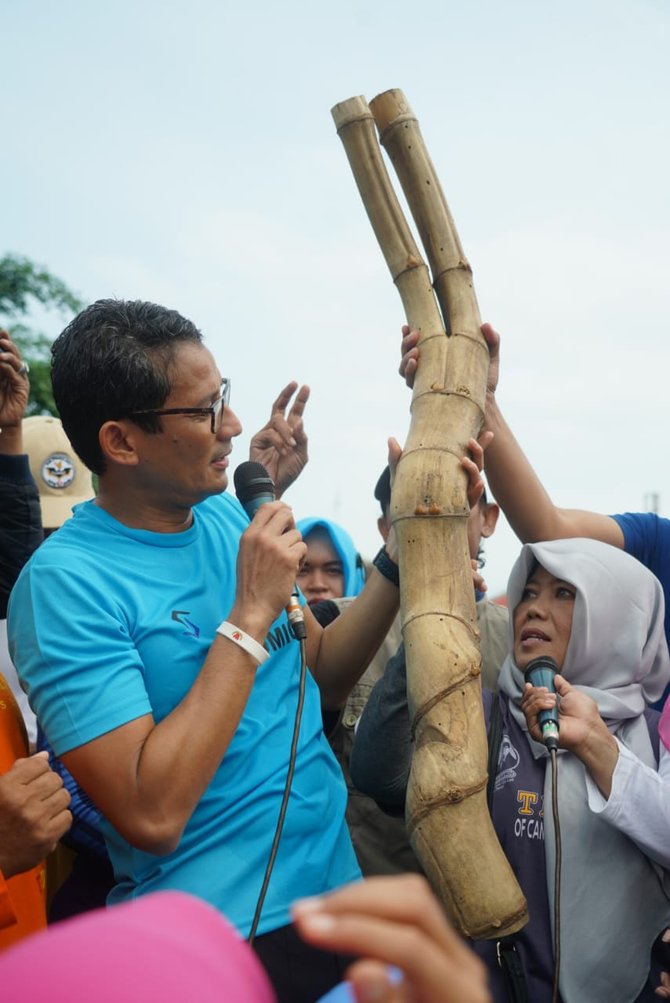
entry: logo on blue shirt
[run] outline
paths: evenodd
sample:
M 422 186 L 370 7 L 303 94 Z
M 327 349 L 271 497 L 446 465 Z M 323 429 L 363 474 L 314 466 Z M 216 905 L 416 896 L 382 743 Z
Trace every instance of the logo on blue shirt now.
M 186 628 L 186 630 L 182 633 L 186 636 L 190 636 L 198 638 L 200 634 L 200 629 L 197 625 L 187 618 L 190 614 L 191 611 L 173 610 L 171 614 L 172 619 Z

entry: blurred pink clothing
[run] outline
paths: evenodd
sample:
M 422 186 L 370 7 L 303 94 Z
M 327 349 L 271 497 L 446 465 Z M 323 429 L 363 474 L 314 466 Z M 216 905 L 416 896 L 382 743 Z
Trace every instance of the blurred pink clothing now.
M 47 1000 L 51 1003 L 148 1003 L 154 1000 L 169 1003 L 195 1000 L 204 1003 L 275 1003 L 275 997 L 266 975 L 250 948 L 214 907 L 184 893 L 168 891 L 145 896 L 135 901 L 85 914 L 47 928 L 0 954 L 0 983 L 2 1000 Z
M 659 722 L 659 734 L 665 748 L 670 752 L 670 698 L 669 696 L 664 705 Z

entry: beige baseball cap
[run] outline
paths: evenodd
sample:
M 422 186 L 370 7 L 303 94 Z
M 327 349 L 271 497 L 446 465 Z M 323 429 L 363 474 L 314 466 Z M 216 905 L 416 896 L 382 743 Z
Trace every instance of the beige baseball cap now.
M 24 419 L 22 425 L 24 451 L 28 454 L 30 468 L 40 495 L 43 525 L 45 529 L 59 528 L 72 514 L 72 506 L 94 497 L 94 492 L 91 474 L 74 452 L 58 418 L 50 416 L 33 416 Z

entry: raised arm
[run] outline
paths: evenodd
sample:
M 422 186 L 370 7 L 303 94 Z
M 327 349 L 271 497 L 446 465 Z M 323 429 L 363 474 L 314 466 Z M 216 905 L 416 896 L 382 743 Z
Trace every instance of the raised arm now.
M 485 417 L 482 431 L 492 433 L 493 437 L 486 451 L 486 473 L 494 495 L 513 529 L 522 542 L 579 537 L 592 538 L 621 548 L 625 545 L 623 533 L 617 522 L 609 516 L 578 509 L 564 509 L 554 505 L 501 413 L 496 397 L 500 357 L 500 337 L 490 324 L 483 324 L 481 329 L 489 348 L 490 358 Z M 417 366 L 420 362 L 417 345 L 418 333 L 403 327 L 401 374 L 411 386 Z
M 370 663 L 390 629 L 399 607 L 399 588 L 373 567 L 362 591 L 340 615 L 325 628 L 320 628 L 308 606 L 304 610 L 308 633 L 308 663 L 321 692 L 322 707 L 330 711 L 343 706 L 351 690 Z
M 498 382 L 500 337 L 490 324 L 483 324 L 482 331 L 490 351 L 490 360 L 484 430 L 492 432 L 494 436 L 486 452 L 486 471 L 493 493 L 518 537 L 524 542 L 575 537 L 588 537 L 622 548 L 624 544 L 623 533 L 617 522 L 609 516 L 582 510 L 560 508 L 554 505 L 501 413 L 495 394 Z
M 320 689 L 322 706 L 329 711 L 343 706 L 351 690 L 370 663 L 390 629 L 399 607 L 399 587 L 395 533 L 391 532 L 383 549 L 384 557 L 380 565 L 382 572 L 374 565 L 362 591 L 335 620 L 322 629 L 307 607 L 305 617 L 308 630 L 308 663 Z M 392 478 L 402 451 L 396 439 L 389 439 L 389 462 Z
M 27 367 L 23 364 L 18 349 L 7 332 L 0 329 L 0 618 L 5 619 L 9 594 L 23 566 L 42 540 L 42 525 L 38 492 L 31 475 L 27 457 L 23 454 L 22 421 L 28 400 L 29 388 Z

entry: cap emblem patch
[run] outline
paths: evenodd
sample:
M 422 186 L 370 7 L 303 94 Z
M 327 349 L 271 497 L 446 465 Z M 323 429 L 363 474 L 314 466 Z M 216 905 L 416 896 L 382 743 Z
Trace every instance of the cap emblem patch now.
M 70 458 L 64 453 L 53 453 L 43 463 L 40 470 L 41 476 L 46 485 L 53 489 L 64 489 L 71 485 L 75 477 L 75 468 Z

